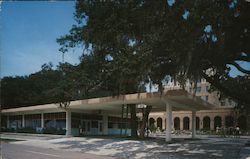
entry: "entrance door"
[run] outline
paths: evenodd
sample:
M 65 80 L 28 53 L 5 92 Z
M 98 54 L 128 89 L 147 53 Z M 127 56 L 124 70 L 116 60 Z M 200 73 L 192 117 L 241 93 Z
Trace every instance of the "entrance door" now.
M 99 134 L 103 134 L 103 124 L 100 120 L 99 123 L 98 127 L 99 131 Z
M 82 120 L 81 124 L 82 128 L 82 134 L 86 134 L 84 135 L 89 134 L 90 134 L 91 125 L 91 121 Z
M 91 130 L 91 121 L 86 121 L 86 133 L 89 134 L 90 134 Z
M 82 134 L 89 135 L 102 135 L 103 133 L 103 125 L 102 121 L 96 121 L 86 120 L 82 120 Z

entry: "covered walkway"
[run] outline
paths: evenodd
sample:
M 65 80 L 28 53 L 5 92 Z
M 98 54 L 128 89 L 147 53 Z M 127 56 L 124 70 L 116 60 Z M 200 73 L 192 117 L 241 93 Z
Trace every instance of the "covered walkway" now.
M 36 106 L 24 107 L 10 109 L 6 109 L 2 110 L 2 113 L 7 116 L 7 128 L 9 125 L 9 118 L 14 115 L 19 115 L 21 120 L 20 125 L 25 128 L 26 120 L 25 115 L 34 114 L 40 114 L 35 117 L 39 118 L 37 125 L 41 124 L 41 128 L 45 128 L 45 118 L 47 119 L 52 116 L 45 113 L 62 113 L 61 119 L 65 119 L 66 135 L 70 136 L 72 132 L 72 124 L 75 124 L 72 121 L 72 113 L 80 112 L 95 115 L 100 115 L 101 122 L 96 123 L 98 129 L 104 133 L 101 134 L 107 135 L 109 127 L 108 126 L 108 116 L 119 116 L 122 112 L 122 106 L 129 104 L 142 104 L 152 106 L 152 112 L 166 111 L 166 128 L 165 141 L 171 141 L 172 115 L 172 111 L 192 111 L 192 137 L 195 137 L 196 127 L 196 111 L 202 110 L 206 110 L 215 108 L 214 106 L 195 96 L 193 96 L 185 91 L 181 90 L 170 90 L 162 93 L 143 93 L 122 95 L 118 96 L 114 96 L 99 98 L 87 99 L 85 100 L 71 101 L 69 106 L 65 109 L 61 108 L 56 104 L 49 104 Z M 60 115 L 55 114 L 54 116 L 59 117 Z

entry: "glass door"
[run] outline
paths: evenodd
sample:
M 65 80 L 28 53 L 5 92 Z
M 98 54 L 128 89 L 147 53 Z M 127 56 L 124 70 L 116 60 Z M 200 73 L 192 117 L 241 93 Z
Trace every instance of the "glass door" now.
M 91 121 L 85 121 L 86 127 L 85 134 L 90 134 L 91 130 L 90 132 L 91 128 Z
M 99 130 L 99 134 L 102 135 L 103 133 L 103 124 L 100 120 L 99 122 L 98 128 Z

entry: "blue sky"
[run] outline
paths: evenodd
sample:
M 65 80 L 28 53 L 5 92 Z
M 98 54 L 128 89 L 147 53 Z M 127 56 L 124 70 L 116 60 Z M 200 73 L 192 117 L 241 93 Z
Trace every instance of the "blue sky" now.
M 56 42 L 56 38 L 57 38 L 68 33 L 74 21 L 73 16 L 75 1 L 51 2 L 3 2 L 1 6 L 0 20 L 1 24 L 1 77 L 5 76 L 26 75 L 40 70 L 42 64 L 51 62 L 56 66 L 62 59 L 62 54 L 57 50 L 61 47 Z M 70 52 L 65 55 L 65 61 L 74 64 L 79 62 L 80 52 Z
M 39 71 L 42 64 L 52 62 L 55 66 L 62 61 L 62 54 L 57 50 L 61 47 L 56 42 L 57 38 L 68 33 L 71 27 L 75 22 L 73 17 L 75 1 L 56 1 L 58 2 L 38 1 L 34 2 L 30 1 L 22 2 L 12 1 L 6 2 L 6 1 L 1 4 L 0 21 L 0 37 L 1 67 L 1 77 L 7 76 L 26 75 Z M 71 49 L 65 56 L 65 61 L 74 64 L 79 63 L 79 57 L 82 53 L 78 50 L 73 52 Z M 250 71 L 250 64 L 241 62 L 242 66 Z M 240 73 L 234 68 L 232 68 L 231 75 L 235 76 Z

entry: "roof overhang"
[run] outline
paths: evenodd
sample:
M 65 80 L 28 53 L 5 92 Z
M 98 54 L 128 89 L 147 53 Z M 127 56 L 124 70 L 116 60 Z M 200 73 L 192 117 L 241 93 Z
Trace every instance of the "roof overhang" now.
M 116 113 L 121 112 L 121 106 L 128 104 L 143 104 L 152 106 L 152 111 L 166 111 L 166 104 L 170 104 L 173 111 L 193 111 L 213 109 L 215 108 L 215 106 L 203 100 L 199 97 L 194 96 L 183 90 L 168 90 L 168 91 L 160 93 L 159 92 L 155 93 L 141 93 L 113 96 L 98 98 L 87 99 L 83 100 L 71 101 L 68 109 L 71 109 L 73 111 L 104 111 Z M 46 104 L 44 105 L 33 106 L 7 109 L 3 109 L 1 113 L 16 113 L 21 112 L 19 113 L 33 112 L 31 113 L 38 112 L 48 112 L 55 111 L 53 112 L 61 111 L 65 111 L 56 104 Z

